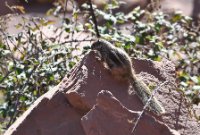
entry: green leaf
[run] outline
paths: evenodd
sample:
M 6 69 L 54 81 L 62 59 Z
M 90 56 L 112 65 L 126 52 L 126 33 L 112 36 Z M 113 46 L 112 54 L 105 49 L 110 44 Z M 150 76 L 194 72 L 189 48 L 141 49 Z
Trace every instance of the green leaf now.
M 70 24 L 70 19 L 69 18 L 65 18 L 64 20 L 66 24 Z
M 193 85 L 193 90 L 197 90 L 200 91 L 200 85 L 195 85 L 194 87 Z
M 72 61 L 71 62 L 70 60 L 69 64 L 70 70 L 76 63 Z
M 8 69 L 9 71 L 14 70 L 14 66 L 15 66 L 13 61 L 10 61 L 8 64 Z
M 182 81 L 180 84 L 181 85 L 185 87 L 189 86 L 188 85 L 187 83 Z
M 197 76 L 191 76 L 190 78 L 193 82 L 198 83 L 199 81 Z

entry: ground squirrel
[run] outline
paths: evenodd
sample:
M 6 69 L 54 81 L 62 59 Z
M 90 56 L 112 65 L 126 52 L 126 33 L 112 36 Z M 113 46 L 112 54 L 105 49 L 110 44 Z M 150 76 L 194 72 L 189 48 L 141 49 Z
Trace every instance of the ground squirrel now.
M 99 39 L 92 44 L 91 49 L 93 50 L 97 50 L 98 54 L 99 54 L 101 59 L 107 68 L 108 69 L 109 69 L 112 75 L 116 78 L 120 80 L 128 80 L 132 85 L 138 96 L 143 103 L 145 105 L 150 97 L 151 96 L 151 92 L 150 90 L 145 83 L 136 77 L 134 70 L 132 67 L 132 63 L 130 58 L 126 52 L 121 49 L 116 47 L 110 43 L 104 40 L 100 39 Z M 157 100 L 154 96 L 151 101 L 148 108 L 154 112 L 158 115 L 165 113 L 165 110 Z

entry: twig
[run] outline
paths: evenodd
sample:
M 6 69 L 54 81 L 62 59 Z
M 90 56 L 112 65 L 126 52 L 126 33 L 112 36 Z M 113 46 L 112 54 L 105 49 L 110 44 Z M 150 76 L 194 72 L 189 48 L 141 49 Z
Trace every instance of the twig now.
M 4 37 L 3 38 L 7 44 L 8 47 L 10 51 L 13 51 L 13 48 L 12 50 L 10 46 L 11 44 L 18 50 L 21 55 L 25 55 L 24 54 L 15 44 L 12 40 L 11 37 L 7 36 L 8 34 L 3 31 L 5 30 L 0 29 L 0 31 L 3 35 Z M 9 45 L 8 39 L 10 42 L 10 43 Z
M 91 38 L 93 39 L 89 39 L 77 40 L 78 39 L 70 40 L 59 43 L 60 44 L 62 45 L 63 44 L 77 42 L 88 42 L 95 41 L 95 39 Z
M 62 28 L 64 26 L 66 18 L 66 14 L 67 10 L 68 0 L 64 0 L 64 4 L 63 11 L 64 9 L 63 13 L 64 11 L 63 15 L 62 22 Z M 62 35 L 64 32 L 64 30 L 60 30 L 62 31 L 58 34 L 57 39 L 58 37 L 58 43 L 60 43 Z
M 74 39 L 75 29 L 77 25 L 77 17 L 74 16 L 74 12 L 75 13 L 77 9 L 76 5 L 73 0 L 72 1 L 73 8 L 73 12 L 72 15 L 73 13 L 72 20 L 71 21 L 73 25 L 73 29 L 71 33 L 71 39 L 73 40 Z M 72 43 L 71 44 L 72 46 Z
M 135 131 L 138 124 L 140 120 L 148 106 L 149 106 L 150 102 L 155 94 L 158 90 L 159 89 L 164 85 L 170 81 L 166 81 L 162 83 L 155 88 L 152 93 L 150 97 L 147 102 L 143 108 L 143 109 L 140 114 L 136 122 L 135 123 L 135 124 L 131 132 L 131 134 L 135 135 L 134 134 L 134 130 Z
M 64 22 L 62 22 L 64 25 L 66 16 L 67 6 L 68 0 L 64 0 L 64 7 L 63 11 L 64 9 L 63 13 L 64 11 L 63 16 L 63 20 L 62 21 Z
M 16 118 L 19 111 L 17 110 L 20 104 L 20 101 L 19 103 L 21 93 L 19 92 L 17 95 L 16 103 L 15 103 L 14 107 L 13 111 L 14 109 L 13 114 L 10 119 L 7 125 L 6 124 L 6 128 L 10 127 L 10 126 L 14 121 Z M 43 64 L 43 62 L 40 63 L 40 64 L 33 66 L 35 67 L 31 70 L 30 75 L 27 79 L 23 86 L 22 87 L 19 91 L 23 91 L 26 87 L 28 83 L 30 80 L 30 79 L 35 71 L 36 71 L 37 68 Z
M 64 0 L 64 4 L 63 8 L 64 12 L 63 10 L 64 14 L 63 12 L 62 24 L 62 28 L 63 27 L 65 23 L 66 15 L 67 10 L 68 0 Z M 62 31 L 58 34 L 57 39 L 58 37 L 58 43 L 60 43 L 62 35 L 64 32 L 64 30 L 60 30 Z
M 8 71 L 10 72 L 7 72 L 5 76 L 0 80 L 0 85 L 10 74 L 11 73 L 14 71 Z
M 10 11 L 14 13 L 14 9 L 9 5 L 7 1 L 5 1 L 5 5 L 8 9 L 9 8 Z
M 97 38 L 100 38 L 100 34 L 99 34 L 97 22 L 94 12 L 91 0 L 88 0 L 88 3 L 90 7 L 90 14 L 91 14 L 94 25 Z
M 3 90 L 1 89 L 5 90 L 6 88 L 6 86 L 5 85 L 1 85 L 0 83 L 0 90 Z

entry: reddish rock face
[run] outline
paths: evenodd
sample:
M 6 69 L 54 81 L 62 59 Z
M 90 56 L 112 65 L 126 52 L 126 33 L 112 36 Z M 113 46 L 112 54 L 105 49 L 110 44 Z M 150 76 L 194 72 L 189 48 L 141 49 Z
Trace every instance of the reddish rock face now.
M 33 106 L 26 111 L 6 132 L 5 135 L 61 135 L 65 134 L 74 135 L 85 135 L 83 131 L 83 129 L 80 122 L 81 116 L 81 115 L 76 112 L 68 103 L 65 97 L 62 93 L 57 93 L 59 89 L 55 89 L 47 93 L 36 101 Z
M 118 100 L 113 96 L 111 92 L 103 90 L 98 94 L 96 105 L 84 116 L 81 119 L 84 130 L 87 135 L 127 135 L 131 134 L 132 129 L 140 114 L 141 113 L 137 111 L 137 112 L 129 110 L 122 105 L 119 100 Z M 137 127 L 134 131 L 134 135 L 150 135 L 148 134 L 157 135 L 173 135 L 172 130 L 169 128 L 164 124 L 156 120 L 156 119 L 149 115 L 145 113 L 141 119 L 140 120 Z
M 139 135 L 179 135 L 179 133 L 183 135 L 198 135 L 200 132 L 199 124 L 193 118 L 189 117 L 185 101 L 180 94 L 176 92 L 174 75 L 175 71 L 174 65 L 170 62 L 166 60 L 159 62 L 154 62 L 147 60 L 133 59 L 133 65 L 138 77 L 142 79 L 148 86 L 153 84 L 157 85 L 167 80 L 171 83 L 161 87 L 161 89 L 157 92 L 155 96 L 162 104 L 166 111 L 166 114 L 158 117 L 153 112 L 146 111 L 139 121 L 135 131 L 131 134 L 131 132 L 138 117 L 143 108 L 143 104 L 135 94 L 134 90 L 128 82 L 120 82 L 114 79 L 110 73 L 96 57 L 96 53 L 92 51 L 84 57 L 80 63 L 75 66 L 69 75 L 69 77 L 64 78 L 62 82 L 56 87 L 45 94 L 36 101 L 6 132 L 5 135 L 65 135 L 125 135 L 132 135 L 132 134 Z

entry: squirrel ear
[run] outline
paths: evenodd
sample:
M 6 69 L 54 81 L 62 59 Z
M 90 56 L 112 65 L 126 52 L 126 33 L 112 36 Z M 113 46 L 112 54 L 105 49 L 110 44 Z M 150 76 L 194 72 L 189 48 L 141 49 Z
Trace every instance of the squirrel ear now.
M 98 39 L 94 40 L 95 41 L 91 44 L 94 44 L 100 42 L 100 39 Z
M 98 43 L 99 45 L 99 40 L 98 39 L 94 41 L 91 46 L 91 49 L 94 49 L 97 45 Z
M 98 38 L 95 42 L 99 43 L 100 42 L 102 41 Z

